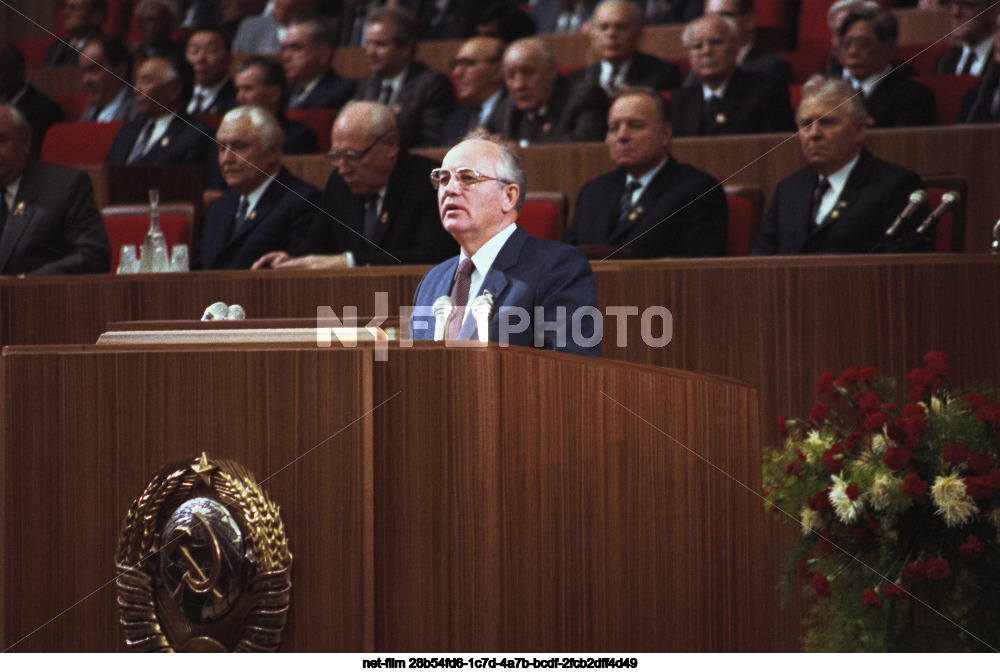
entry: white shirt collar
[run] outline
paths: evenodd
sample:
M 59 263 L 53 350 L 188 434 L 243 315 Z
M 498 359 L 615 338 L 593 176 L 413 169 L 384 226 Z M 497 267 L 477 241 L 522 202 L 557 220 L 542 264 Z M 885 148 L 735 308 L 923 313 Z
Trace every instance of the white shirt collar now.
M 819 209 L 817 213 L 817 221 L 822 223 L 834 209 L 840 198 L 841 193 L 850 175 L 860 158 L 860 151 L 853 159 L 826 178 L 830 185 L 823 198 Z
M 615 66 L 608 61 L 604 60 L 600 61 L 600 85 L 607 90 L 612 83 L 615 87 L 620 88 L 624 84 L 624 80 L 631 65 L 632 60 L 631 58 L 620 66 L 612 81 L 612 75 L 615 71 Z
M 129 87 L 125 86 L 115 95 L 109 103 L 102 108 L 95 120 L 104 122 L 107 121 L 115 121 L 118 110 L 125 104 L 130 92 Z
M 21 174 L 3 189 L 3 194 L 6 201 L 6 205 L 8 209 L 8 214 L 12 211 L 21 179 Z
M 485 278 L 500 251 L 509 238 L 515 231 L 517 227 L 516 223 L 511 223 L 485 243 L 471 258 L 475 268 L 470 281 L 469 305 L 473 299 L 477 296 Z M 468 256 L 463 249 L 460 255 L 459 262 Z
M 402 82 L 410 66 L 408 66 L 393 77 L 382 80 L 383 86 L 386 82 L 390 84 L 392 88 L 392 94 L 389 101 L 390 105 L 395 103 L 398 98 Z
M 959 63 L 963 63 L 967 57 L 966 53 L 971 51 L 971 56 L 975 59 L 971 67 L 970 74 L 975 75 L 982 75 L 989 57 L 990 52 L 993 47 L 993 41 L 992 36 L 970 48 L 968 45 L 963 44 L 963 53 Z
M 247 210 L 248 216 L 253 212 L 263 194 L 274 180 L 277 173 L 277 170 L 274 175 L 269 176 L 265 181 L 254 190 L 245 196 L 247 203 Z
M 481 126 L 489 118 L 504 92 L 504 88 L 501 87 L 492 95 L 485 100 L 480 106 L 479 120 Z
M 863 80 L 859 81 L 852 77 L 850 81 L 856 87 L 860 87 L 866 99 L 870 97 L 877 87 L 880 81 L 890 73 L 892 69 L 892 64 L 888 64 L 880 71 Z
M 669 160 L 669 155 L 653 168 L 640 177 L 634 177 L 631 173 L 627 173 L 626 184 L 632 180 L 637 180 L 641 186 L 632 193 L 632 203 L 634 204 L 638 202 L 645 190 L 656 175 Z
M 207 87 L 200 84 L 196 84 L 192 93 L 191 99 L 187 108 L 188 113 L 192 114 L 199 113 L 194 108 L 195 102 L 200 94 L 203 98 L 201 107 L 207 106 L 214 102 L 220 91 L 228 80 L 225 77 L 213 86 Z
M 730 79 L 728 79 L 718 87 L 714 89 L 710 88 L 706 84 L 702 83 L 704 101 L 708 101 L 711 96 L 714 95 L 721 99 L 724 95 Z

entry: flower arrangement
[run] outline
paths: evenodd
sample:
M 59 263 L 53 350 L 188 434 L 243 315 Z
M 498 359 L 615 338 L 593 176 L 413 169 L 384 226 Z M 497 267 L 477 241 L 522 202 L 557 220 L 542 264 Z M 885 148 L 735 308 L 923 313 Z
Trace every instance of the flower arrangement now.
M 778 420 L 784 444 L 771 451 L 763 469 L 767 506 L 774 514 L 795 519 L 802 532 L 792 549 L 785 575 L 786 586 L 801 581 L 814 599 L 807 622 L 806 649 L 826 651 L 1000 650 L 1000 450 L 998 444 L 1000 409 L 995 390 L 983 385 L 963 393 L 946 390 L 942 384 L 948 370 L 945 352 L 930 352 L 906 378 L 905 399 L 892 379 L 879 379 L 875 368 L 852 366 L 836 376 L 826 371 L 816 384 L 819 398 L 806 420 Z

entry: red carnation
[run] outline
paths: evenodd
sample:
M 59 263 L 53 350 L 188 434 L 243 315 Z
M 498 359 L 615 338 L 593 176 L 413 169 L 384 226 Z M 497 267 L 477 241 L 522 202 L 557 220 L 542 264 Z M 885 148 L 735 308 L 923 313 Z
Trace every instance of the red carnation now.
M 924 561 L 915 561 L 905 565 L 903 572 L 904 577 L 914 583 L 919 583 L 925 581 L 927 578 L 926 567 Z
M 832 593 L 826 576 L 817 572 L 811 579 L 811 585 L 817 594 L 823 597 L 830 597 Z
M 835 382 L 838 386 L 846 388 L 858 380 L 860 371 L 860 368 L 856 365 L 852 365 L 843 371 L 840 376 Z
M 809 506 L 817 512 L 824 512 L 830 510 L 831 506 L 827 497 L 827 490 L 822 490 L 815 493 L 808 501 Z
M 787 427 L 787 419 L 783 416 L 778 416 L 777 423 L 777 428 L 780 435 L 782 439 L 787 439 L 789 435 Z
M 928 486 L 927 482 L 923 480 L 915 473 L 910 473 L 905 479 L 902 485 L 902 490 L 905 495 L 912 500 L 920 499 L 924 494 Z
M 913 454 L 910 450 L 896 446 L 893 446 L 887 449 L 883 457 L 883 462 L 890 470 L 895 471 L 905 468 L 912 459 Z
M 991 487 L 995 490 L 1000 489 L 1000 469 L 994 467 L 990 471 L 988 478 L 988 481 Z
M 843 440 L 843 445 L 845 451 L 854 453 L 856 450 L 856 445 L 861 435 L 859 432 L 856 431 L 851 433 Z
M 985 544 L 974 535 L 970 535 L 964 543 L 960 545 L 959 550 L 960 554 L 964 557 L 971 560 L 978 560 L 985 548 Z
M 902 583 L 897 583 L 889 582 L 884 584 L 883 584 L 881 589 L 884 596 L 902 599 L 908 596 Z
M 945 352 L 939 351 L 930 351 L 924 355 L 923 361 L 926 365 L 928 370 L 934 375 L 938 377 L 944 377 L 947 373 L 947 356 Z
M 917 403 L 909 403 L 904 405 L 901 411 L 901 415 L 905 418 L 922 417 L 926 417 L 926 411 L 924 405 Z
M 876 367 L 868 366 L 859 369 L 857 376 L 858 380 L 870 383 L 873 383 L 878 374 Z
M 941 558 L 934 557 L 927 559 L 925 567 L 927 580 L 944 581 L 950 577 L 950 566 L 947 560 Z
M 887 419 L 887 415 L 883 412 L 879 411 L 868 416 L 863 424 L 862 429 L 866 431 L 873 431 L 882 427 L 885 423 Z
M 819 423 L 824 421 L 829 415 L 831 409 L 827 404 L 817 401 L 814 405 L 808 419 L 812 423 Z
M 801 463 L 794 461 L 789 461 L 784 467 L 784 473 L 787 475 L 801 476 L 803 469 Z
M 834 387 L 834 374 L 828 371 L 821 374 L 817 382 L 817 393 L 821 396 L 825 396 L 832 399 L 836 395 L 836 391 Z
M 989 474 L 990 470 L 993 466 L 993 458 L 989 454 L 980 452 L 971 454 L 968 459 L 970 467 L 979 475 L 983 476 Z
M 967 459 L 967 451 L 963 444 L 947 444 L 943 450 L 943 459 L 953 465 L 959 464 L 963 462 Z
M 989 478 L 980 476 L 972 476 L 962 479 L 968 495 L 976 500 L 986 500 L 990 498 L 994 492 L 994 488 Z
M 821 457 L 828 470 L 832 473 L 838 473 L 841 469 L 841 461 L 837 459 L 837 455 L 842 455 L 843 451 L 840 445 L 835 443 L 826 451 L 825 451 Z
M 862 602 L 866 605 L 875 609 L 880 609 L 882 605 L 882 601 L 877 595 L 876 591 L 872 589 L 866 589 L 863 593 L 862 598 Z
M 845 493 L 851 501 L 856 501 L 861 492 L 859 488 L 856 484 L 852 483 L 846 488 Z
M 872 391 L 860 392 L 854 395 L 854 400 L 858 405 L 860 411 L 865 414 L 871 414 L 881 409 L 881 397 L 877 391 L 871 390 Z

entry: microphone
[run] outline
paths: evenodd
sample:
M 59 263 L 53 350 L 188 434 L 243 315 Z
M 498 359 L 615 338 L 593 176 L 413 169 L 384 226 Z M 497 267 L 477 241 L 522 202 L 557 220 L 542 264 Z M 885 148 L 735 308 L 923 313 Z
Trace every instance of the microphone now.
M 216 302 L 208 307 L 203 314 L 201 320 L 204 321 L 221 320 L 226 319 L 229 306 L 222 302 Z
M 483 294 L 475 298 L 470 305 L 470 310 L 476 322 L 478 338 L 481 343 L 487 343 L 489 339 L 489 322 L 493 312 L 493 298 L 488 291 L 484 291 Z
M 238 304 L 229 305 L 226 315 L 224 319 L 229 320 L 243 320 L 246 316 L 245 309 Z
M 993 228 L 993 242 L 991 246 L 991 254 L 1000 254 L 1000 221 L 999 219 Z
M 947 192 L 942 196 L 941 201 L 937 208 L 921 223 L 917 230 L 917 234 L 923 234 L 947 212 L 951 210 L 959 201 L 961 197 L 958 192 L 953 190 Z
M 444 341 L 450 321 L 454 318 L 456 307 L 454 300 L 448 295 L 443 295 L 434 302 L 432 309 L 435 318 L 434 341 Z
M 916 211 L 927 199 L 927 191 L 920 189 L 911 193 L 909 197 L 909 202 L 899 214 L 889 228 L 885 231 L 885 236 L 890 237 L 894 236 L 901 224 L 912 217 Z

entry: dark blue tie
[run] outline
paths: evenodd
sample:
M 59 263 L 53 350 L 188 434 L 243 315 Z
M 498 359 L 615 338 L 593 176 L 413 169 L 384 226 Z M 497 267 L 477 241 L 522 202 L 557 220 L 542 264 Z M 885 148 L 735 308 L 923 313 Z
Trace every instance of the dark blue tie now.
M 0 238 L 2 238 L 3 231 L 8 218 L 8 211 L 6 199 L 6 187 L 4 190 L 0 192 Z

